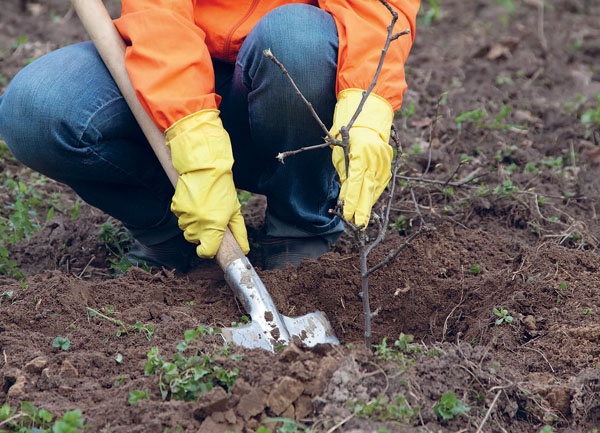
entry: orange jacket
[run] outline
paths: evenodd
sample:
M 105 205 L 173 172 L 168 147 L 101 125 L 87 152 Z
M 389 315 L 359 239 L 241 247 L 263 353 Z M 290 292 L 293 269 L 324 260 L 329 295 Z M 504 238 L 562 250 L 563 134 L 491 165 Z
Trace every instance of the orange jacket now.
M 392 17 L 390 13 L 379 0 L 135 0 L 122 0 L 122 14 L 114 23 L 127 44 L 126 61 L 128 72 L 141 103 L 157 125 L 164 131 L 179 119 L 203 109 L 218 108 L 221 97 L 215 93 L 211 58 L 233 62 L 245 37 L 262 16 L 276 7 L 290 3 L 313 4 L 331 13 L 335 20 L 339 37 L 337 92 L 349 88 L 367 89 L 374 76 Z M 392 42 L 374 92 L 388 100 L 396 110 L 400 107 L 406 86 L 404 66 L 414 39 L 416 14 L 421 0 L 387 0 L 399 16 L 394 32 L 410 29 L 412 33 Z

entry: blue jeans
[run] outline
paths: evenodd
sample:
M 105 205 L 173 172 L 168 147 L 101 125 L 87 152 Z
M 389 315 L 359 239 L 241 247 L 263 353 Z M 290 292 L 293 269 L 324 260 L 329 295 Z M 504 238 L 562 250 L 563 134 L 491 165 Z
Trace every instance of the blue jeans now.
M 233 177 L 238 188 L 265 195 L 268 203 L 265 225 L 267 235 L 282 237 L 306 237 L 319 235 L 334 241 L 343 230 L 342 222 L 327 212 L 335 206 L 339 188 L 329 149 L 305 152 L 288 158 L 283 165 L 274 158 L 280 152 L 323 142 L 324 133 L 278 67 L 262 54 L 268 47 L 286 67 L 325 125 L 331 125 L 336 98 L 335 88 L 338 41 L 335 24 L 331 16 L 320 9 L 305 5 L 286 5 L 272 11 L 261 20 L 245 40 L 235 65 L 215 61 L 216 90 L 222 97 L 221 118 L 231 137 L 235 160 Z M 40 58 L 20 71 L 0 98 L 0 134 L 16 158 L 33 169 L 72 188 L 83 200 L 121 221 L 141 243 L 152 245 L 182 234 L 170 209 L 173 188 L 92 43 L 84 42 L 59 49 Z

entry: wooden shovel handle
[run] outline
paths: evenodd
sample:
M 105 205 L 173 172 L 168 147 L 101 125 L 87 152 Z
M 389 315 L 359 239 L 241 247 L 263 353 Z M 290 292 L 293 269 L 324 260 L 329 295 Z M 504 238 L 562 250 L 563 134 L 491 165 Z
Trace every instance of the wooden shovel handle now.
M 178 179 L 178 174 L 172 165 L 169 149 L 166 144 L 164 135 L 154 123 L 138 100 L 126 69 L 125 62 L 125 45 L 102 1 L 103 0 L 70 0 L 79 18 L 99 53 L 104 63 L 118 86 L 134 116 L 171 182 L 175 186 Z M 233 260 L 244 257 L 242 250 L 229 229 L 227 229 L 220 247 L 215 258 L 218 264 L 224 271 Z

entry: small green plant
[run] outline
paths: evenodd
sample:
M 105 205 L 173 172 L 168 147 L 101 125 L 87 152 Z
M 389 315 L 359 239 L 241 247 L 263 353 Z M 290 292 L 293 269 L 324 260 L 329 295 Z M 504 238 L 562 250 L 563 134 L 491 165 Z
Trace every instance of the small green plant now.
M 513 182 L 508 178 L 499 185 L 494 188 L 493 193 L 499 198 L 504 198 L 509 197 L 513 195 L 520 190 L 519 188 L 513 184 Z
M 129 232 L 120 224 L 115 224 L 110 220 L 103 223 L 100 227 L 101 231 L 98 238 L 102 241 L 113 257 L 108 259 L 112 269 L 118 273 L 123 273 L 133 265 L 125 256 L 126 249 L 133 243 L 133 238 Z M 150 267 L 141 265 L 147 272 Z
M 571 100 L 565 103 L 564 106 L 565 110 L 571 113 L 575 114 L 579 112 L 583 106 L 587 101 L 587 99 L 584 95 L 580 93 L 576 93 L 571 99 Z
M 404 215 L 399 215 L 396 219 L 394 223 L 394 227 L 398 232 L 399 234 L 404 235 L 408 233 L 412 225 L 410 220 Z
M 149 395 L 149 391 L 147 390 L 131 390 L 129 394 L 128 403 L 130 405 L 134 405 L 140 401 L 143 400 L 147 400 L 150 398 Z
M 542 171 L 536 166 L 536 163 L 534 162 L 528 161 L 530 162 L 527 162 L 524 168 L 524 172 L 527 173 L 536 174 L 538 174 Z
M 469 269 L 469 273 L 476 275 L 480 274 L 482 271 L 482 270 L 481 266 L 477 263 L 474 263 Z
M 140 321 L 136 321 L 134 325 L 133 325 L 129 328 L 126 329 L 125 334 L 126 334 L 133 331 L 138 331 L 145 335 L 145 336 L 149 342 L 150 341 L 155 333 L 155 329 L 153 325 L 149 324 L 144 324 Z M 117 332 L 117 337 L 123 335 L 118 332 Z
M 247 191 L 238 189 L 237 192 L 238 199 L 242 207 L 243 210 L 247 205 L 252 196 L 252 193 Z
M 81 429 L 85 427 L 84 420 L 80 411 L 78 409 L 73 411 L 69 411 L 64 414 L 62 418 L 56 420 L 52 428 L 52 433 L 78 433 Z
M 389 346 L 387 342 L 387 337 L 383 337 L 382 343 L 373 345 L 375 356 L 382 360 L 391 361 L 402 361 L 403 363 L 407 362 L 406 357 L 403 355 L 413 352 L 419 351 L 419 347 L 413 344 L 414 336 L 407 334 L 401 333 L 396 341 L 394 341 L 393 345 Z
M 418 414 L 419 408 L 412 408 L 408 403 L 406 399 L 403 395 L 399 395 L 391 399 L 386 395 L 382 395 L 368 402 L 356 401 L 350 401 L 350 410 L 357 416 L 379 421 L 394 421 L 402 423 L 409 424 L 415 419 Z
M 9 258 L 9 252 L 7 248 L 0 246 L 0 275 L 6 275 L 10 277 L 14 278 L 18 280 L 24 280 L 26 276 L 22 271 L 18 269 L 18 264 L 14 261 Z M 1 232 L 3 227 L 0 227 L 0 232 Z
M 506 122 L 506 119 L 512 111 L 512 107 L 508 106 L 503 106 L 498 114 L 494 116 L 490 115 L 486 109 L 476 109 L 462 113 L 455 117 L 454 121 L 459 129 L 462 129 L 463 124 L 473 124 L 475 127 L 496 130 L 525 129 L 523 126 Z
M 441 4 L 442 0 L 427 0 L 427 5 L 423 5 L 420 12 L 418 16 L 419 23 L 424 26 L 428 27 L 435 21 L 441 18 Z
M 494 308 L 493 311 L 494 316 L 496 316 L 495 325 L 499 327 L 502 323 L 506 323 L 509 324 L 513 322 L 513 317 L 509 314 L 508 310 L 502 307 L 498 307 L 500 308 Z
M 94 309 L 87 307 L 88 316 L 92 318 L 95 317 L 99 317 L 112 323 L 118 326 L 119 328 L 116 333 L 116 337 L 120 337 L 128 334 L 131 332 L 138 331 L 144 335 L 150 342 L 155 332 L 155 327 L 150 324 L 144 324 L 138 320 L 131 326 L 126 326 L 121 320 L 113 318 Z M 110 314 L 114 313 L 114 307 L 110 306 L 107 306 L 103 308 Z
M 113 383 L 113 387 L 117 388 L 121 386 L 127 382 L 129 378 L 128 376 L 124 375 L 118 375 Z
M 26 45 L 29 41 L 28 37 L 24 35 L 21 35 L 17 37 L 13 44 L 13 49 L 16 50 L 25 45 Z
M 69 350 L 71 346 L 71 342 L 70 341 L 67 337 L 58 336 L 53 340 L 52 345 L 52 347 L 57 348 L 58 348 L 64 351 L 68 351 Z
M 581 123 L 585 126 L 587 131 L 586 135 L 590 136 L 593 129 L 600 127 L 600 92 L 596 95 L 597 103 L 595 107 L 585 110 L 581 116 Z
M 476 109 L 470 111 L 464 112 L 457 116 L 456 116 L 454 120 L 459 129 L 461 129 L 464 123 L 472 123 L 478 126 L 483 126 L 484 119 L 488 117 L 488 112 L 483 109 Z
M 66 411 L 61 418 L 55 418 L 52 413 L 42 408 L 38 408 L 30 402 L 26 401 L 21 403 L 19 413 L 7 403 L 0 407 L 0 433 L 77 433 L 88 431 L 80 410 Z
M 449 420 L 459 415 L 468 413 L 470 411 L 470 407 L 466 406 L 453 392 L 446 392 L 441 396 L 439 401 L 434 405 L 433 410 L 437 417 L 445 420 Z
M 564 166 L 564 161 L 562 156 L 557 156 L 559 157 L 545 157 L 540 160 L 541 164 L 549 168 L 553 168 L 557 172 L 561 172 Z
M 403 129 L 408 129 L 408 120 L 413 117 L 416 113 L 416 105 L 414 101 L 410 101 L 406 106 L 402 106 L 396 113 L 396 115 L 400 116 L 402 119 L 403 125 Z
M 243 326 L 247 324 L 251 321 L 250 317 L 246 315 L 242 315 L 239 322 L 232 322 L 231 325 L 233 327 L 239 327 Z
M 193 401 L 216 386 L 220 386 L 227 391 L 231 389 L 239 373 L 237 367 L 229 371 L 216 363 L 213 355 L 202 351 L 197 345 L 199 336 L 214 335 L 214 329 L 202 326 L 195 329 L 189 330 L 184 333 L 184 339 L 177 344 L 177 353 L 173 354 L 172 361 L 167 361 L 159 355 L 159 350 L 156 346 L 148 352 L 144 370 L 146 375 L 159 375 L 159 385 L 162 398 L 187 401 Z M 191 352 L 187 357 L 185 352 Z
M 81 202 L 78 198 L 74 203 L 73 207 L 70 208 L 68 212 L 71 219 L 75 219 L 80 215 L 81 209 Z
M 0 294 L 0 307 L 2 304 L 3 300 L 11 300 L 14 296 L 14 291 L 10 290 L 8 290 L 1 293 Z
M 276 429 L 273 433 L 313 433 L 313 430 L 301 423 L 292 419 L 280 417 L 275 417 L 271 418 L 264 419 L 264 423 L 277 423 L 282 425 Z M 271 433 L 271 430 L 264 426 L 260 426 L 255 433 Z
M 516 12 L 516 8 L 514 3 L 513 0 L 496 0 L 496 3 L 501 6 L 505 9 L 505 13 L 500 16 L 501 21 L 504 26 L 508 25 L 511 16 L 512 17 Z
M 539 433 L 555 433 L 555 431 L 552 426 L 548 425 L 544 425 L 540 430 Z

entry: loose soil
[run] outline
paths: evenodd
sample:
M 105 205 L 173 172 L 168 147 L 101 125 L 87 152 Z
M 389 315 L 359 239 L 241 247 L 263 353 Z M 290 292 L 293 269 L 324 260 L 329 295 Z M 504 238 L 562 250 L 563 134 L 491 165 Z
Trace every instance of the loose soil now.
M 385 240 L 368 255 L 370 267 L 382 262 L 393 251 L 396 259 L 371 274 L 368 280 L 373 317 L 373 343 L 388 343 L 378 356 L 365 348 L 358 250 L 351 234 L 346 234 L 330 254 L 296 268 L 268 272 L 260 268 L 260 250 L 256 244 L 249 256 L 281 312 L 292 317 L 320 309 L 325 312 L 342 344 L 309 349 L 292 345 L 273 353 L 224 347 L 218 336 L 204 337 L 199 343 L 201 351 L 214 357 L 214 365 L 239 369 L 239 377 L 228 394 L 220 386 L 190 402 L 161 397 L 158 376 L 143 374 L 148 352 L 155 346 L 163 358 L 170 361 L 186 331 L 202 325 L 220 327 L 241 321 L 244 313 L 215 264 L 207 260 L 186 276 L 155 268 L 149 272 L 133 268 L 114 278 L 109 262 L 116 257 L 98 235 L 109 217 L 81 202 L 77 217 L 70 212 L 79 200 L 69 189 L 52 181 L 38 182 L 35 188 L 47 195 L 61 195 L 53 216 L 30 240 L 7 246 L 11 257 L 28 276 L 23 282 L 4 275 L 0 281 L 0 403 L 16 408 L 26 400 L 59 416 L 68 410 L 80 409 L 91 432 L 255 432 L 261 425 L 276 430 L 275 417 L 293 419 L 318 432 L 541 432 L 591 432 L 600 427 L 600 272 L 598 207 L 598 143 L 594 143 L 594 129 L 580 120 L 585 111 L 598 109 L 597 95 L 600 91 L 600 6 L 595 0 L 558 0 L 545 4 L 533 0 L 512 2 L 443 0 L 437 19 L 425 23 L 428 5 L 424 3 L 415 46 L 406 68 L 410 88 L 395 126 L 404 152 L 390 207 L 390 224 Z M 0 0 L 0 92 L 22 66 L 52 49 L 87 38 L 65 0 L 24 1 Z M 14 197 L 6 180 L 30 180 L 34 174 L 6 154 L 0 162 L 0 196 L 5 216 Z M 435 415 L 434 406 L 445 392 L 452 392 L 471 410 L 445 420 Z M 244 210 L 252 239 L 261 227 L 264 199 L 254 195 Z M 136 329 L 120 334 L 120 327 L 89 310 L 101 312 L 131 328 L 137 322 L 155 327 L 152 337 Z M 148 390 L 149 399 L 127 404 L 132 390 Z M 62 351 L 51 344 L 58 335 L 69 339 L 72 347 Z M 513 320 L 497 324 L 494 308 L 506 310 Z M 120 12 L 118 2 L 108 1 L 113 17 Z M 406 335 L 413 335 L 414 343 L 402 347 Z M 352 410 L 368 402 L 371 412 Z

